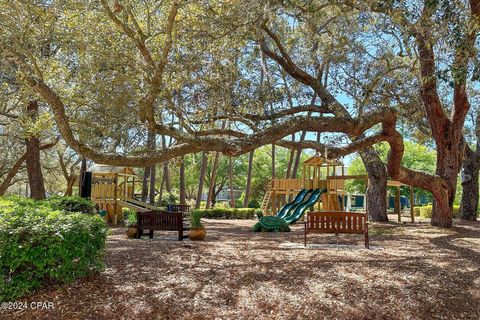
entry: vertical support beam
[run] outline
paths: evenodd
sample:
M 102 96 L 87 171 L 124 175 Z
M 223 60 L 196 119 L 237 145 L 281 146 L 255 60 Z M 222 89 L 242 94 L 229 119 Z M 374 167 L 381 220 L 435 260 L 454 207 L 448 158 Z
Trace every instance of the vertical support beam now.
M 118 174 L 115 174 L 114 179 L 114 193 L 113 208 L 114 212 L 113 217 L 114 217 L 113 221 L 112 221 L 115 226 L 117 222 L 117 218 L 116 215 L 118 203 L 117 204 L 118 198 Z M 108 210 L 107 208 L 107 212 L 108 214 Z
M 395 197 L 395 213 L 397 213 L 398 217 L 398 222 L 401 222 L 401 211 L 400 194 L 400 187 L 398 187 L 396 188 Z
M 134 198 L 135 194 L 135 177 L 133 177 L 132 186 L 132 198 Z
M 414 216 L 414 190 L 413 186 L 410 186 L 410 207 L 411 221 L 413 224 L 415 219 Z
M 272 215 L 275 215 L 276 213 L 276 208 L 275 201 L 276 195 L 275 190 L 272 190 L 272 194 L 271 198 L 272 204 Z

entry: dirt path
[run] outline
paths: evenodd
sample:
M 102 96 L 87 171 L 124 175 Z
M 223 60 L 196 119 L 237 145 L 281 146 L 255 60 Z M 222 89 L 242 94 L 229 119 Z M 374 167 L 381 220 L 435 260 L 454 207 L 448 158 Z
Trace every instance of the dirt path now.
M 316 249 L 301 248 L 303 237 L 302 225 L 294 226 L 293 231 L 286 234 L 256 234 L 250 231 L 254 221 L 217 220 L 207 222 L 207 238 L 205 242 L 173 241 L 175 233 L 157 233 L 153 240 L 126 240 L 123 228 L 112 229 L 114 233 L 109 237 L 105 272 L 59 289 L 43 289 L 21 301 L 53 301 L 53 310 L 31 310 L 0 315 L 4 319 L 325 319 L 480 319 L 480 223 L 456 223 L 454 230 L 446 231 L 430 227 L 426 224 L 405 225 L 391 224 L 378 225 L 372 232 L 371 243 L 377 250 L 362 249 L 362 235 L 340 236 L 338 242 L 349 246 L 339 248 L 326 246 Z M 335 236 L 319 235 L 311 238 L 315 244 L 336 244 Z

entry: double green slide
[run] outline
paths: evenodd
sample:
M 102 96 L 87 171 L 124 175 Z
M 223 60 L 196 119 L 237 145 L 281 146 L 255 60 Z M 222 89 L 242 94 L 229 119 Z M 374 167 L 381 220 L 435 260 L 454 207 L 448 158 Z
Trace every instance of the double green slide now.
M 285 205 L 277 214 L 277 216 L 285 220 L 288 224 L 292 224 L 301 219 L 307 210 L 312 207 L 317 203 L 323 193 L 327 193 L 327 189 L 309 189 L 311 190 L 302 189 L 297 195 L 293 201 Z

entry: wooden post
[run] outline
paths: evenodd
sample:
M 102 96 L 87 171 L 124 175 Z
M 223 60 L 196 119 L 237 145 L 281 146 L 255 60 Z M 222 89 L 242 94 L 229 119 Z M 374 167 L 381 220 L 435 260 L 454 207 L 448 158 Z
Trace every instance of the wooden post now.
M 127 197 L 127 183 L 128 179 L 125 175 L 123 178 L 123 196 L 125 200 Z
M 396 188 L 395 199 L 395 212 L 397 213 L 398 217 L 398 222 L 401 222 L 401 210 L 400 193 L 400 187 L 398 187 Z
M 118 203 L 117 204 L 118 190 L 118 174 L 115 174 L 114 179 L 114 202 L 113 207 L 114 213 L 113 218 L 114 216 L 114 221 L 112 221 L 114 224 L 115 226 L 117 221 L 116 215 Z M 108 209 L 107 212 L 108 214 Z
M 135 196 L 135 177 L 133 177 L 132 188 L 132 198 L 136 197 Z
M 272 190 L 272 215 L 275 215 L 276 213 L 275 199 L 276 193 L 275 195 L 275 190 Z
M 411 221 L 413 224 L 415 219 L 414 216 L 414 190 L 413 186 L 410 186 L 410 205 Z

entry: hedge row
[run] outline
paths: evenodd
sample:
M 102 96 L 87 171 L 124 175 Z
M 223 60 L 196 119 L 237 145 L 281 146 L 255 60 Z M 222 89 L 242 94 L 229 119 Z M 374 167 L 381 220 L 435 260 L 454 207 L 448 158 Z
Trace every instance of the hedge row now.
M 431 218 L 432 216 L 433 205 L 427 205 L 426 206 L 416 207 L 414 207 L 414 214 L 415 216 L 419 216 L 425 218 Z M 460 210 L 458 205 L 454 205 L 453 208 L 453 218 L 457 218 L 459 216 Z
M 198 209 L 194 211 L 201 212 L 202 218 L 213 219 L 252 219 L 255 217 L 256 209 L 250 208 L 216 208 L 212 209 Z
M 0 302 L 12 301 L 47 283 L 65 283 L 70 282 L 79 277 L 104 269 L 104 252 L 108 228 L 104 220 L 98 216 L 55 210 L 64 201 L 57 199 L 51 203 L 47 201 L 35 201 L 23 198 L 0 198 Z

